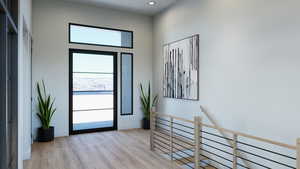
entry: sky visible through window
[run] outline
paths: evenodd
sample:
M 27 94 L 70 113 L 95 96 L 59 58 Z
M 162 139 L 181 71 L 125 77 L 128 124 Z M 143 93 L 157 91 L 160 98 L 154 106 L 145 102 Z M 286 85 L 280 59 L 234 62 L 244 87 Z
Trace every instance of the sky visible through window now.
M 109 55 L 89 54 L 77 53 L 73 53 L 73 83 L 74 91 L 112 91 L 113 89 L 113 81 L 114 63 L 113 61 L 114 57 Z
M 97 44 L 102 45 L 121 46 L 122 46 L 122 32 L 120 31 L 111 30 L 96 28 L 87 27 L 83 26 L 71 25 L 70 35 L 71 41 L 71 42 L 84 43 Z
M 100 72 L 113 73 L 113 56 L 106 55 L 92 54 L 74 53 L 73 56 L 73 72 Z

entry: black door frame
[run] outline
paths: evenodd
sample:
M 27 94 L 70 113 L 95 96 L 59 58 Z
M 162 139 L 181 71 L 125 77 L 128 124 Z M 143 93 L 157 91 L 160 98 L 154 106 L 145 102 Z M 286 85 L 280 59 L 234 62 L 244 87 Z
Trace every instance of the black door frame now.
M 88 50 L 82 49 L 77 49 L 71 48 L 73 49 L 69 49 L 69 134 L 71 135 L 85 133 L 95 132 L 104 131 L 117 130 L 117 126 L 118 118 L 117 114 L 118 108 L 118 92 L 117 88 L 118 84 L 118 69 L 117 58 L 118 54 L 117 52 L 107 51 Z M 73 130 L 73 53 L 95 54 L 102 55 L 112 55 L 114 58 L 114 87 L 113 91 L 114 99 L 114 114 L 113 127 L 99 128 L 92 129 L 78 130 Z

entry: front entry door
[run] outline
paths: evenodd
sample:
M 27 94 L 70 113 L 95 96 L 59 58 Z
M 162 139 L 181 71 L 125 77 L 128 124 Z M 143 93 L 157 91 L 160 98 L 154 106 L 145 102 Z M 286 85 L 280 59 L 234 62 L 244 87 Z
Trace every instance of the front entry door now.
M 90 132 L 112 130 L 117 129 L 117 53 L 113 52 L 95 51 L 86 50 L 70 49 L 70 134 L 74 134 Z

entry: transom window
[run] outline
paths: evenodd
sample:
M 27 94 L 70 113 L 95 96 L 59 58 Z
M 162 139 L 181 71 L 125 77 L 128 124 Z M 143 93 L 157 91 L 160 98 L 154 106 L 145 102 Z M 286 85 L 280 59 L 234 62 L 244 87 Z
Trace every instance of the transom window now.
M 76 24 L 71 23 L 69 26 L 69 33 L 70 31 L 69 39 L 70 43 L 84 44 L 93 45 L 107 46 L 114 47 L 129 48 L 133 48 L 133 32 L 131 31 L 115 29 L 91 26 Z

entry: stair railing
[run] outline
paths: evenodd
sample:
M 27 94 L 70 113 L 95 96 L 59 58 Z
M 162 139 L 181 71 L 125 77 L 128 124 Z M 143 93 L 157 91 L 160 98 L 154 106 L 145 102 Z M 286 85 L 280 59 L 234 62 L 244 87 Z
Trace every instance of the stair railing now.
M 264 168 L 269 169 L 273 168 L 278 169 L 300 169 L 300 139 L 297 139 L 297 145 L 291 145 L 251 135 L 226 129 L 202 123 L 202 117 L 198 116 L 194 117 L 194 120 L 190 120 L 183 118 L 165 114 L 155 113 L 151 113 L 151 129 L 150 144 L 151 150 L 160 154 L 164 157 L 181 166 L 196 169 L 217 169 L 222 168 L 237 169 L 244 168 L 248 169 L 257 168 Z M 284 154 L 275 150 L 266 148 L 258 145 L 254 145 L 244 140 L 248 139 L 264 144 L 268 144 L 292 151 L 294 155 Z M 221 131 L 225 136 L 217 134 L 217 131 Z M 246 161 L 249 165 L 241 163 L 242 160 Z M 226 141 L 231 143 L 226 145 Z M 216 132 L 212 132 L 212 130 L 216 130 Z

